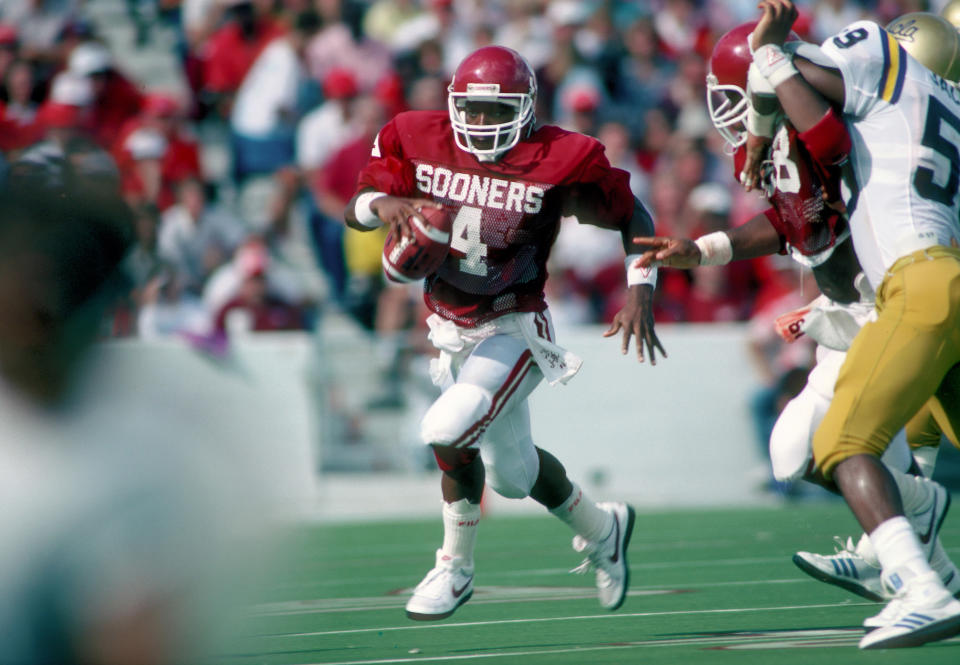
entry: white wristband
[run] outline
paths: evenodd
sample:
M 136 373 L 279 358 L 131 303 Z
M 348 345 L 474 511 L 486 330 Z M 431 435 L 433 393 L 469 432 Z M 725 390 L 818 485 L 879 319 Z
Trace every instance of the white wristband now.
M 700 265 L 724 265 L 730 262 L 733 254 L 732 245 L 729 237 L 724 231 L 719 231 L 697 238 L 694 242 L 700 250 L 701 255 L 700 260 Z
M 656 267 L 646 267 L 634 266 L 634 263 L 643 256 L 638 254 L 628 255 L 625 260 L 625 265 L 627 276 L 627 287 L 640 284 L 647 284 L 653 287 L 656 287 L 658 271 Z
M 757 63 L 751 61 L 748 71 L 748 77 L 747 94 L 751 97 L 745 122 L 748 132 L 756 136 L 767 138 L 772 138 L 778 119 L 778 111 L 767 114 L 760 113 L 756 108 L 755 103 L 756 98 L 764 99 L 771 96 L 776 101 L 776 94 L 774 89 L 763 75 Z
M 754 51 L 754 61 L 757 65 L 761 73 L 774 89 L 789 78 L 799 73 L 793 64 L 791 56 L 784 52 L 780 46 L 773 44 L 765 44 Z
M 777 121 L 777 114 L 775 113 L 766 115 L 758 113 L 751 104 L 748 111 L 745 121 L 746 130 L 752 135 L 769 139 L 773 138 L 774 131 Z
M 376 229 L 383 225 L 383 221 L 373 212 L 370 206 L 373 200 L 387 195 L 386 193 L 374 191 L 372 192 L 366 192 L 357 197 L 355 208 L 355 213 L 358 223 L 370 229 Z

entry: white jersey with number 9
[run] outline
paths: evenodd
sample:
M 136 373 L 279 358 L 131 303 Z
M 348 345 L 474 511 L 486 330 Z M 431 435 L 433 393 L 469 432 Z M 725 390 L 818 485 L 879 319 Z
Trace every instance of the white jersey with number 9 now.
M 901 256 L 935 245 L 949 246 L 953 240 L 960 240 L 960 207 L 960 90 L 910 57 L 892 36 L 874 22 L 858 21 L 823 43 L 822 51 L 833 60 L 843 76 L 845 97 L 843 110 L 853 143 L 852 176 L 845 179 L 844 195 L 850 217 L 851 232 L 859 259 L 872 286 L 878 288 L 887 269 Z

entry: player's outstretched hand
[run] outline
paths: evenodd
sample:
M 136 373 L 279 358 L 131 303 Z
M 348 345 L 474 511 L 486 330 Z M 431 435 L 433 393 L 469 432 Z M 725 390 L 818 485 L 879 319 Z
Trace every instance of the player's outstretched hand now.
M 793 2 L 789 0 L 760 0 L 757 6 L 763 13 L 751 37 L 751 49 L 755 50 L 766 44 L 783 45 L 799 13 Z
M 653 289 L 650 285 L 634 285 L 629 288 L 626 302 L 624 306 L 614 317 L 609 329 L 603 333 L 603 337 L 611 337 L 622 331 L 622 342 L 621 351 L 624 355 L 628 353 L 631 336 L 636 337 L 636 341 L 638 361 L 642 363 L 645 359 L 645 350 L 649 353 L 650 363 L 656 365 L 656 349 L 665 359 L 668 355 L 663 348 L 654 330 L 654 320 L 652 307 Z
M 396 236 L 411 239 L 413 238 L 413 232 L 409 222 L 409 216 L 417 216 L 421 221 L 426 222 L 420 212 L 423 207 L 442 208 L 441 204 L 425 198 L 410 198 L 388 196 L 376 198 L 371 204 L 371 208 L 383 222 L 390 225 L 392 231 Z
M 695 267 L 700 265 L 701 254 L 699 248 L 692 240 L 672 237 L 635 237 L 632 242 L 639 250 L 643 252 L 634 265 L 638 267 L 653 267 L 666 266 L 686 269 Z

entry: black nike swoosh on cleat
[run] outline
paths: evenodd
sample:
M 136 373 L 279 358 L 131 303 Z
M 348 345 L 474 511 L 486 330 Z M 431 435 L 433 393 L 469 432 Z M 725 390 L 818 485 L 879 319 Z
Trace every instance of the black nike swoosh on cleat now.
M 463 586 L 459 589 L 452 587 L 452 594 L 454 598 L 459 598 L 470 585 L 472 581 L 473 576 L 471 576 Z
M 618 517 L 614 514 L 615 528 L 615 552 L 609 558 L 612 563 L 617 563 L 619 560 L 619 552 L 620 530 L 620 526 Z
M 937 497 L 934 493 L 933 504 L 931 511 L 931 516 L 929 525 L 925 534 L 918 534 L 919 540 L 924 544 L 928 544 L 934 531 L 937 513 Z

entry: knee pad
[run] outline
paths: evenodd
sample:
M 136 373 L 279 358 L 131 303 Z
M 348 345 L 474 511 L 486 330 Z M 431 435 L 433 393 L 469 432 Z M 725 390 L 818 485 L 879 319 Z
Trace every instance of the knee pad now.
M 801 393 L 787 404 L 776 421 L 770 438 L 769 447 L 772 468 L 774 476 L 779 482 L 792 482 L 802 477 L 807 470 L 812 455 L 812 441 L 813 435 L 827 410 L 830 404 L 808 385 Z
M 539 459 L 532 441 L 528 436 L 525 440 L 519 440 L 509 448 L 502 446 L 483 446 L 483 455 L 487 485 L 497 493 L 507 498 L 518 499 L 527 497 L 536 482 L 539 472 Z
M 424 444 L 455 445 L 467 443 L 465 436 L 479 430 L 482 426 L 482 421 L 492 405 L 492 395 L 486 390 L 470 383 L 456 383 L 443 393 L 428 409 L 421 422 L 421 438 Z

